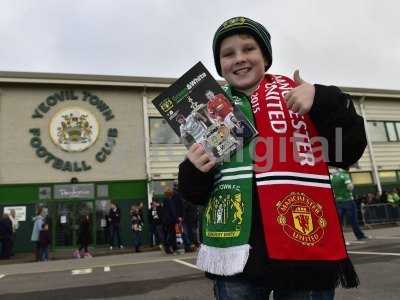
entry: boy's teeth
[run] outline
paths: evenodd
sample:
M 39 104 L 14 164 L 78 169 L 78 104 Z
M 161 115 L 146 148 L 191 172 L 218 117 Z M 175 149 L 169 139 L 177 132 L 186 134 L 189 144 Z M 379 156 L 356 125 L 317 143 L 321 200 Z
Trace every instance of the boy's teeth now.
M 245 69 L 241 69 L 236 71 L 235 73 L 237 74 L 241 74 L 249 72 L 248 71 L 248 70 L 246 67 Z

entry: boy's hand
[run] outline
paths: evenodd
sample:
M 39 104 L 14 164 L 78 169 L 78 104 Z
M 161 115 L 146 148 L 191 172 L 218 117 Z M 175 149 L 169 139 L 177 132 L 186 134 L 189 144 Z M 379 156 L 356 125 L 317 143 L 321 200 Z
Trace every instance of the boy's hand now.
M 315 87 L 311 84 L 301 79 L 299 74 L 299 70 L 295 70 L 293 78 L 297 87 L 294 88 L 284 96 L 287 102 L 288 108 L 294 112 L 299 114 L 303 115 L 309 112 L 313 104 L 315 93 Z
M 189 149 L 188 154 L 187 152 L 187 157 L 196 168 L 201 171 L 205 173 L 209 171 L 214 167 L 216 163 L 216 159 L 211 155 L 207 154 L 206 152 L 201 144 L 194 143 Z

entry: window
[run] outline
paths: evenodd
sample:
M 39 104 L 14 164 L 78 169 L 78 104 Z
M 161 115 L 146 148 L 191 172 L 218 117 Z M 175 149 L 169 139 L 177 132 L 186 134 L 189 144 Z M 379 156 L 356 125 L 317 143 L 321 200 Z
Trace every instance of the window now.
M 156 195 L 163 195 L 165 190 L 168 188 L 173 189 L 173 184 L 174 180 L 154 180 L 153 182 L 152 180 L 153 194 Z
M 384 122 L 372 121 L 368 121 L 368 129 L 371 139 L 372 142 L 384 142 L 388 141 L 386 134 L 385 125 L 384 127 Z
M 400 140 L 400 122 L 396 122 L 394 123 L 396 128 L 399 139 L 397 140 Z
M 399 142 L 400 140 L 400 122 L 380 121 L 368 121 L 368 129 L 370 137 L 372 142 Z
M 365 184 L 371 184 L 373 183 L 372 176 L 370 172 L 354 172 L 352 173 L 351 174 L 351 178 L 354 185 Z
M 379 177 L 381 182 L 384 183 L 396 182 L 397 180 L 396 171 L 379 171 Z
M 149 122 L 150 130 L 150 143 L 153 144 L 178 144 L 180 143 L 180 139 L 172 129 L 167 122 L 167 121 L 162 118 L 150 118 Z
M 393 122 L 385 122 L 386 130 L 387 130 L 388 140 L 391 141 L 396 141 L 398 140 L 396 132 L 395 123 Z

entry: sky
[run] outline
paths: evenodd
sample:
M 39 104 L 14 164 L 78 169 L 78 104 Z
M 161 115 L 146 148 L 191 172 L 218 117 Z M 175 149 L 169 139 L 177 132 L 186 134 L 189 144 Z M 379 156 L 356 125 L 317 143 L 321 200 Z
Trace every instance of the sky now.
M 216 28 L 231 16 L 246 16 L 263 24 L 272 35 L 273 63 L 269 73 L 291 75 L 298 68 L 303 79 L 312 83 L 331 84 L 341 86 L 400 90 L 400 2 L 392 0 L 338 0 L 334 1 L 312 0 L 145 0 L 0 0 L 0 71 L 12 71 L 115 75 L 176 78 L 180 76 L 197 62 L 202 61 L 215 77 L 220 79 L 214 67 L 211 44 Z

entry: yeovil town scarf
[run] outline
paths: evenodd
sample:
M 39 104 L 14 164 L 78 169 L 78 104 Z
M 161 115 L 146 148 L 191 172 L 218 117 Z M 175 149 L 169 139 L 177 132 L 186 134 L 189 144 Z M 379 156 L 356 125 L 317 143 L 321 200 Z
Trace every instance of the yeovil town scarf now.
M 213 274 L 222 275 L 233 275 L 242 272 L 247 262 L 250 247 L 248 243 L 252 221 L 253 183 L 256 185 L 268 258 L 283 275 L 290 264 L 291 269 L 297 265 L 315 267 L 322 272 L 333 272 L 344 287 L 352 287 L 358 285 L 358 279 L 347 254 L 330 184 L 328 169 L 322 158 L 322 147 L 320 142 L 314 139 L 319 135 L 308 115 L 301 116 L 288 109 L 283 96 L 294 87 L 294 82 L 287 77 L 267 74 L 255 92 L 251 95 L 250 100 L 233 97 L 235 103 L 255 125 L 260 135 L 251 143 L 246 145 L 228 161 L 219 166 L 215 176 L 215 185 L 204 214 L 203 229 L 203 242 L 198 255 L 197 264 L 200 269 Z

